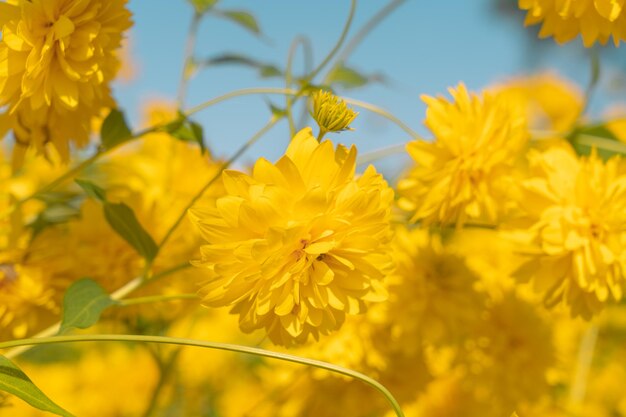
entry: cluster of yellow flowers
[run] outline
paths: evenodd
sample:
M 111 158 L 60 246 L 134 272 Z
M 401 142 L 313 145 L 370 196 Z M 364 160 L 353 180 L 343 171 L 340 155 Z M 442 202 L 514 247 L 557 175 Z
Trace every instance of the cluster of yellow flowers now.
M 626 375 L 622 342 L 626 336 L 626 160 L 596 145 L 611 141 L 613 152 L 626 144 L 624 117 L 608 117 L 592 130 L 584 119 L 585 97 L 577 86 L 551 73 L 516 77 L 472 92 L 461 82 L 446 95 L 422 96 L 429 139 L 414 139 L 405 146 L 411 164 L 391 185 L 373 165 L 361 167 L 356 145 L 335 144 L 327 136 L 348 130 L 358 114 L 332 92 L 319 89 L 310 94 L 310 110 L 319 130 L 307 127 L 294 134 L 277 162 L 259 158 L 252 166 L 235 169 L 180 133 L 191 121 L 168 101 L 147 103 L 141 136 L 100 150 L 89 166 L 66 175 L 68 162 L 83 162 L 70 151 L 88 143 L 94 127 L 115 105 L 109 86 L 119 68 L 119 49 L 132 20 L 124 0 L 12 0 L 0 3 L 0 138 L 12 132 L 14 142 L 0 151 L 0 342 L 57 332 L 55 325 L 67 311 L 63 295 L 86 277 L 115 297 L 131 286 L 132 298 L 115 300 L 90 332 L 124 333 L 185 338 L 260 347 L 325 362 L 366 374 L 390 390 L 408 416 L 554 416 L 606 417 L 626 415 L 620 383 Z M 34 350 L 19 358 L 20 367 L 53 399 L 82 417 L 205 415 L 264 417 L 387 415 L 389 404 L 360 381 L 326 370 L 172 346 L 86 344 Z M 626 13 L 620 0 L 518 0 L 529 24 L 542 23 L 540 34 L 564 43 L 581 34 L 584 45 L 626 40 Z M 43 415 L 27 404 L 1 397 L 0 417 Z M 599 130 L 605 136 L 583 150 L 579 136 L 593 137 Z M 112 206 L 123 221 L 110 219 Z

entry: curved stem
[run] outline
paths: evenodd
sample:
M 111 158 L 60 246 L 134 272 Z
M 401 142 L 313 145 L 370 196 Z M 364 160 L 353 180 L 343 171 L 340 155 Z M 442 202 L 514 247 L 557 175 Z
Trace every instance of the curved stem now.
M 333 67 L 334 68 L 344 63 L 348 58 L 371 31 L 379 24 L 392 12 L 403 3 L 407 0 L 392 0 L 387 5 L 382 8 L 364 24 L 354 36 L 347 44 L 343 51 L 338 55 L 336 63 Z M 327 80 L 329 75 L 332 74 L 332 69 L 324 80 Z
M 171 295 L 158 295 L 139 297 L 121 300 L 119 301 L 117 305 L 123 307 L 141 304 L 146 304 L 167 301 L 187 300 L 194 299 L 198 300 L 199 298 L 197 294 L 173 294 Z
M 275 117 L 273 117 L 267 124 L 256 133 L 242 146 L 222 165 L 218 171 L 188 203 L 177 219 L 169 229 L 161 241 L 158 246 L 159 250 L 165 245 L 182 222 L 188 211 L 203 195 L 220 177 L 222 172 L 230 166 L 235 161 L 251 146 L 274 126 L 280 119 Z
M 359 165 L 367 164 L 382 158 L 393 155 L 405 152 L 406 146 L 405 142 L 402 144 L 397 144 L 367 152 L 361 154 L 357 157 L 356 164 Z
M 187 37 L 183 61 L 183 67 L 179 84 L 177 96 L 178 106 L 183 109 L 189 83 L 192 74 L 191 67 L 193 64 L 193 57 L 199 25 L 203 15 L 195 11 L 190 24 Z
M 293 40 L 289 50 L 285 74 L 285 82 L 286 88 L 290 88 L 293 82 L 292 71 L 293 62 L 298 46 L 302 45 L 305 51 L 308 40 L 305 37 L 299 36 Z M 289 125 L 290 137 L 294 136 L 296 132 L 295 122 L 294 122 L 292 109 L 293 101 L 292 97 L 289 95 L 285 96 L 286 105 L 285 109 L 286 115 Z M 306 58 L 306 51 L 305 56 Z
M 300 357 L 293 355 L 275 352 L 257 348 L 238 345 L 161 336 L 133 335 L 70 335 L 41 338 L 34 338 L 9 341 L 0 343 L 0 349 L 30 345 L 41 345 L 61 343 L 86 342 L 115 342 L 119 341 L 130 342 L 155 343 L 206 348 L 247 354 L 270 358 L 314 367 L 359 380 L 369 385 L 384 395 L 398 417 L 405 417 L 399 404 L 388 389 L 379 382 L 368 376 L 359 372 L 322 361 Z
M 215 98 L 200 104 L 188 110 L 185 114 L 189 116 L 221 102 L 234 98 L 242 96 L 261 94 L 272 94 L 298 96 L 308 94 L 307 92 L 303 92 L 293 89 L 270 87 L 260 87 L 258 88 L 250 88 L 237 90 Z M 363 101 L 342 97 L 346 103 L 365 109 L 381 116 L 389 120 L 394 123 L 408 134 L 414 139 L 422 139 L 422 137 L 414 131 L 407 125 L 391 113 L 386 110 L 372 104 Z
M 325 58 L 305 79 L 305 84 L 309 82 L 315 78 L 319 73 L 333 58 L 342 46 L 346 38 L 352 23 L 356 8 L 357 2 L 356 0 L 351 0 L 351 4 L 349 14 L 341 34 L 334 47 Z

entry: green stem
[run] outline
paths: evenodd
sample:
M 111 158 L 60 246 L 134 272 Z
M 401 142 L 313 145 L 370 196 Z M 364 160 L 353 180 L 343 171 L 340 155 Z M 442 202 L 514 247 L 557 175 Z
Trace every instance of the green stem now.
M 293 82 L 292 71 L 293 62 L 298 46 L 301 45 L 306 49 L 307 39 L 301 36 L 294 38 L 289 50 L 285 74 L 285 80 L 286 88 L 290 88 Z M 285 95 L 285 110 L 290 132 L 290 137 L 294 136 L 296 132 L 295 122 L 294 121 L 292 108 L 293 104 L 293 98 L 289 95 Z
M 356 0 L 351 0 L 351 4 L 349 13 L 348 17 L 341 34 L 334 47 L 325 58 L 305 79 L 303 84 L 307 85 L 306 84 L 315 78 L 322 70 L 333 58 L 342 46 L 346 38 L 352 23 L 356 8 L 357 2 Z
M 191 78 L 191 67 L 193 64 L 193 56 L 200 22 L 202 18 L 201 14 L 195 11 L 190 24 L 187 37 L 183 61 L 183 67 L 178 89 L 177 98 L 179 108 L 183 108 L 187 93 L 189 82 Z
M 203 195 L 221 176 L 222 172 L 226 169 L 244 153 L 251 146 L 274 126 L 280 119 L 275 117 L 273 117 L 267 124 L 256 133 L 242 146 L 224 163 L 222 165 L 218 171 L 189 202 L 185 207 L 177 219 L 169 229 L 161 241 L 158 246 L 159 250 L 165 245 L 182 222 L 188 211 Z
M 192 266 L 190 262 L 184 262 L 180 264 L 179 264 L 160 272 L 155 274 L 151 277 L 149 279 L 147 282 L 153 282 L 156 280 L 169 275 L 188 268 L 191 268 Z
M 324 139 L 323 138 L 327 132 L 325 129 L 322 129 L 321 126 L 317 137 L 317 141 L 320 142 Z
M 123 286 L 111 294 L 111 298 L 118 301 L 123 299 L 147 282 L 143 275 L 134 278 Z M 149 282 L 169 275 L 191 266 L 189 263 L 187 263 L 178 265 L 154 275 Z M 60 322 L 58 322 L 31 337 L 36 338 L 43 338 L 52 336 L 58 333 L 60 326 Z M 10 350 L 5 356 L 10 359 L 18 356 L 26 351 L 31 347 L 27 346 L 21 346 Z
M 597 323 L 591 323 L 581 339 L 578 355 L 576 371 L 570 393 L 569 400 L 569 407 L 571 411 L 578 412 L 580 406 L 584 400 L 589 372 L 591 367 L 599 330 Z
M 626 145 L 621 142 L 596 136 L 584 134 L 577 135 L 575 140 L 578 144 L 601 149 L 622 154 L 626 154 Z
M 595 47 L 590 49 L 590 77 L 589 82 L 585 91 L 584 101 L 584 105 L 581 111 L 581 115 L 585 113 L 587 110 L 593 94 L 598 83 L 601 75 L 601 69 L 599 53 L 600 50 Z
M 156 409 L 160 395 L 175 366 L 178 357 L 181 351 L 181 348 L 176 349 L 164 363 L 157 353 L 153 353 L 153 357 L 159 368 L 159 379 L 155 387 L 152 392 L 151 398 L 145 411 L 144 412 L 143 417 L 148 417 L 152 416 Z
M 270 351 L 258 348 L 229 344 L 196 340 L 190 339 L 159 336 L 135 335 L 69 335 L 41 338 L 33 338 L 10 341 L 0 343 L 0 349 L 30 345 L 43 345 L 61 343 L 86 342 L 134 342 L 167 344 L 185 346 L 190 346 L 227 351 L 242 353 L 275 359 L 314 367 L 357 379 L 379 391 L 388 401 L 398 417 L 405 417 L 399 404 L 387 388 L 372 378 L 359 372 L 322 361 L 300 357 L 292 355 Z
M 392 12 L 403 3 L 407 0 L 393 0 L 381 9 L 365 23 L 348 43 L 342 52 L 337 57 L 336 63 L 333 67 L 333 69 L 343 64 L 356 48 L 375 27 L 379 24 Z M 324 85 L 333 71 L 331 70 L 327 75 L 323 83 Z
M 258 88 L 250 88 L 237 90 L 215 98 L 200 104 L 186 111 L 185 114 L 189 116 L 221 102 L 237 97 L 250 95 L 263 94 L 292 95 L 291 96 L 307 95 L 309 92 L 303 92 L 293 89 L 270 87 L 260 87 Z M 394 123 L 400 128 L 410 135 L 412 139 L 422 139 L 421 136 L 414 131 L 407 125 L 395 116 L 386 110 L 372 104 L 363 101 L 342 97 L 346 103 L 365 109 L 385 118 Z
M 405 152 L 406 146 L 405 142 L 402 144 L 397 144 L 386 147 L 368 152 L 363 153 L 358 156 L 356 161 L 357 165 L 362 165 L 370 163 L 388 156 L 394 155 Z
M 139 297 L 121 300 L 116 304 L 123 307 L 136 305 L 141 304 L 155 303 L 158 302 L 191 299 L 199 300 L 198 294 L 173 294 L 171 295 L 158 295 Z

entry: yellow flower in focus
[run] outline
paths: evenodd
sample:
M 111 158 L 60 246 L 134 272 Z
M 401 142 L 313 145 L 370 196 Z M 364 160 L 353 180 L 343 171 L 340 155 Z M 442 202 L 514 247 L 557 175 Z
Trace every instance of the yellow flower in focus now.
M 461 225 L 469 220 L 492 223 L 508 208 L 505 201 L 515 184 L 513 174 L 518 155 L 526 143 L 528 134 L 526 128 L 525 119 L 516 107 L 503 97 L 485 92 L 481 97 L 469 93 L 464 85 L 460 84 L 456 89 L 449 89 L 454 101 L 449 101 L 443 97 L 422 97 L 428 106 L 425 123 L 435 136 L 434 142 L 419 140 L 407 144 L 407 151 L 416 164 L 398 185 L 398 190 L 401 196 L 399 203 L 402 208 L 414 213 L 411 220 L 427 223 L 454 223 Z
M 615 156 L 605 163 L 594 153 L 588 157 L 577 157 L 571 149 L 560 147 L 541 152 L 534 152 L 529 155 L 531 169 L 530 178 L 523 183 L 521 205 L 527 217 L 519 222 L 520 228 L 513 231 L 511 236 L 520 244 L 519 249 L 527 260 L 517 273 L 520 277 L 532 280 L 539 293 L 543 294 L 548 305 L 554 305 L 561 302 L 570 307 L 573 315 L 589 317 L 611 299 L 622 300 L 626 268 L 626 177 L 623 161 Z
M 527 11 L 525 25 L 542 24 L 538 37 L 543 38 L 553 36 L 557 43 L 562 44 L 568 42 L 581 35 L 585 47 L 591 47 L 597 41 L 604 45 L 612 36 L 615 46 L 619 46 L 620 41 L 626 40 L 626 13 L 623 0 L 518 0 L 519 8 Z
M 2 38 L 0 45 L 0 106 L 7 106 L 7 113 L 0 121 L 0 138 L 9 129 L 13 130 L 17 144 L 24 148 L 32 146 L 42 152 L 46 143 L 52 143 L 66 162 L 69 157 L 69 141 L 74 141 L 79 147 L 88 143 L 92 118 L 101 116 L 103 110 L 115 106 L 108 86 L 120 67 L 116 52 L 121 44 L 123 32 L 131 26 L 130 13 L 126 8 L 126 0 L 17 0 L 6 6 L 12 12 L 2 18 Z
M 273 343 L 284 345 L 305 342 L 311 335 L 315 338 L 340 328 L 346 314 L 357 314 L 365 311 L 365 301 L 382 301 L 386 296 L 381 281 L 392 266 L 389 245 L 391 234 L 389 223 L 393 191 L 371 165 L 360 177 L 355 178 L 356 148 L 334 147 L 330 140 L 318 144 L 308 127 L 294 137 L 284 156 L 275 165 L 264 159 L 257 160 L 252 175 L 226 170 L 222 176 L 227 195 L 197 206 L 189 212 L 208 244 L 201 247 L 201 259 L 194 263 L 207 269 L 208 279 L 202 290 L 206 304 L 212 306 L 232 306 L 231 313 L 239 314 L 241 329 L 247 332 L 264 327 Z
M 349 126 L 354 120 L 357 117 L 358 113 L 347 107 L 346 103 L 330 92 L 319 90 L 312 95 L 313 109 L 313 117 L 320 127 L 320 139 L 326 132 L 339 132 L 345 130 L 350 130 Z
M 520 106 L 527 114 L 529 129 L 551 132 L 566 133 L 574 126 L 584 109 L 584 98 L 580 89 L 574 84 L 554 74 L 548 73 L 541 73 L 531 76 L 514 78 L 508 81 L 493 87 L 494 93 L 500 94 Z

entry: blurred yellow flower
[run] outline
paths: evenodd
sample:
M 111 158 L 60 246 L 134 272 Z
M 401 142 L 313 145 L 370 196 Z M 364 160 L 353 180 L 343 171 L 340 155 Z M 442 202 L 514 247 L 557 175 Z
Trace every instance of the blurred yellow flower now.
M 399 203 L 403 209 L 413 212 L 412 221 L 422 221 L 427 224 L 434 223 L 455 223 L 459 226 L 469 220 L 494 223 L 507 208 L 505 200 L 514 186 L 513 174 L 518 155 L 526 143 L 528 135 L 523 114 L 504 97 L 486 92 L 481 96 L 469 93 L 464 85 L 460 84 L 457 88 L 449 90 L 453 98 L 451 102 L 443 97 L 422 97 L 428 106 L 425 123 L 436 139 L 432 142 L 417 140 L 407 144 L 407 151 L 415 164 L 406 177 L 399 182 L 398 189 L 401 196 Z
M 584 110 L 584 99 L 582 91 L 573 83 L 552 73 L 542 73 L 524 77 L 517 77 L 497 85 L 492 88 L 495 93 L 503 95 L 509 100 L 518 105 L 527 113 L 529 129 L 549 132 L 567 133 L 573 127 Z
M 626 39 L 626 13 L 623 0 L 519 0 L 519 8 L 527 11 L 525 25 L 542 24 L 538 37 L 543 38 L 551 36 L 560 44 L 570 41 L 581 34 L 585 47 L 591 47 L 597 41 L 602 44 L 606 44 L 612 36 L 615 46 Z
M 257 160 L 252 175 L 227 170 L 221 176 L 228 195 L 196 206 L 189 212 L 208 244 L 201 247 L 201 259 L 194 263 L 207 269 L 207 281 L 202 290 L 206 304 L 212 306 L 232 306 L 231 312 L 240 316 L 240 327 L 247 332 L 264 327 L 273 343 L 285 345 L 305 342 L 311 335 L 315 338 L 340 328 L 346 314 L 357 314 L 365 311 L 365 301 L 382 301 L 387 296 L 380 282 L 392 266 L 389 245 L 391 234 L 389 223 L 393 191 L 371 165 L 360 177 L 355 178 L 356 148 L 334 147 L 328 140 L 318 144 L 308 127 L 294 137 L 284 156 L 275 165 L 264 159 Z
M 610 299 L 621 300 L 623 295 L 626 267 L 626 174 L 622 160 L 618 157 L 613 157 L 605 163 L 594 152 L 588 157 L 577 157 L 572 150 L 564 147 L 556 147 L 543 152 L 533 152 L 529 155 L 530 163 L 530 178 L 524 181 L 520 204 L 527 216 L 521 219 L 511 235 L 520 245 L 518 249 L 527 259 L 518 272 L 519 276 L 533 281 L 536 288 L 545 298 L 547 305 L 553 305 L 562 302 L 571 308 L 572 314 L 588 317 Z
M 42 152 L 46 143 L 51 143 L 66 161 L 69 157 L 69 141 L 74 141 L 79 147 L 88 143 L 92 118 L 101 116 L 104 109 L 115 105 L 110 93 L 109 84 L 120 67 L 116 52 L 121 44 L 123 32 L 131 26 L 130 13 L 126 8 L 126 0 L 53 0 L 39 1 L 17 0 L 10 6 L 11 14 L 2 19 L 2 39 L 0 43 L 0 106 L 8 106 L 8 117 L 3 117 L 0 124 L 0 138 L 9 129 L 13 130 L 17 145 L 21 148 L 33 146 Z

